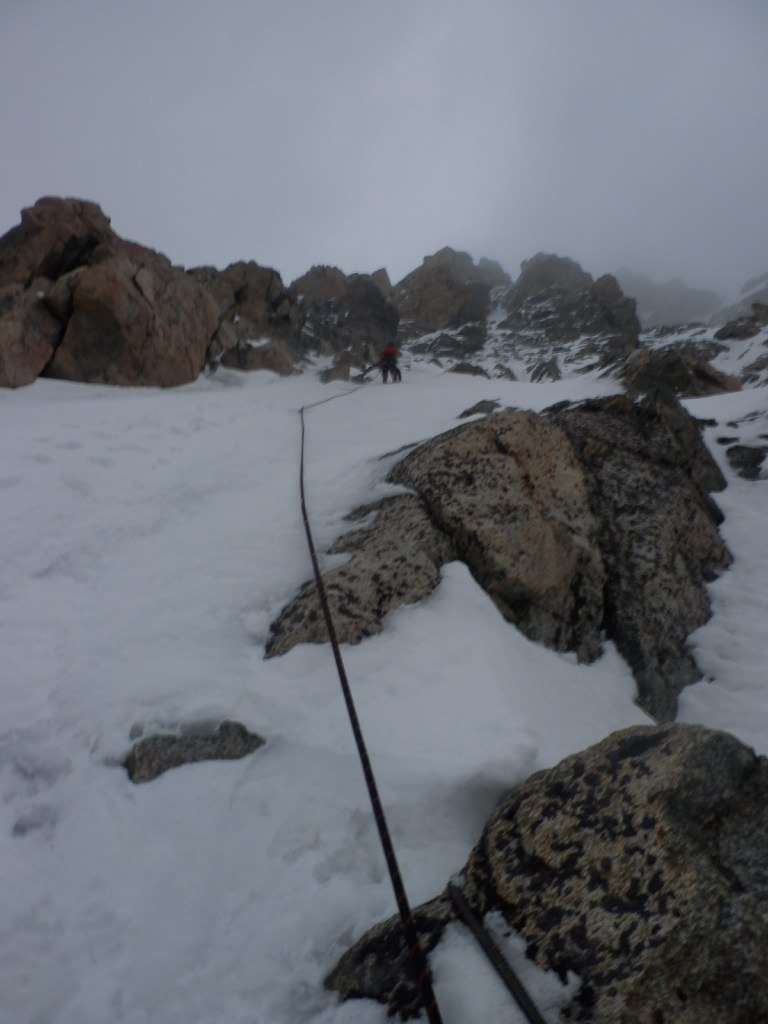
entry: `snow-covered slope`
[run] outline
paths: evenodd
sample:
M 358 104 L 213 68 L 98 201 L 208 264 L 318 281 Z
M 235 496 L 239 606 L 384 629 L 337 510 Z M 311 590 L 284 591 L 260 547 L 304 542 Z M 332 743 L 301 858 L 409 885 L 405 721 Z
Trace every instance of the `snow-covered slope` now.
M 320 385 L 313 374 L 289 378 L 225 371 L 175 391 L 125 390 L 41 380 L 24 390 L 0 392 L 2 535 L 0 610 L 2 725 L 0 732 L 0 1023 L 5 1024 L 300 1024 L 384 1024 L 385 1010 L 374 1003 L 338 1006 L 321 981 L 344 948 L 394 906 L 328 647 L 303 646 L 280 658 L 262 659 L 270 621 L 309 573 L 298 502 L 299 406 L 335 397 L 307 413 L 307 500 L 320 547 L 343 531 L 346 512 L 387 492 L 384 476 L 398 448 L 457 425 L 457 415 L 483 398 L 534 409 L 616 387 L 594 375 L 538 385 L 460 376 L 414 360 L 399 387 Z M 506 623 L 461 564 L 451 564 L 432 598 L 391 615 L 384 633 L 344 653 L 412 902 L 432 896 L 463 863 L 496 799 L 520 779 L 622 726 L 648 721 L 634 703 L 632 675 L 613 649 L 590 667 L 532 644 Z M 683 693 L 683 718 L 725 728 L 768 753 L 768 715 L 764 689 L 768 595 L 765 482 L 734 479 L 711 426 L 706 434 L 731 484 L 719 498 L 735 564 L 712 588 L 714 618 L 693 639 L 708 679 Z M 232 717 L 266 737 L 268 744 L 246 760 L 189 765 L 138 787 L 119 765 L 137 734 Z M 446 1024 L 516 1018 L 510 999 L 458 927 L 434 956 L 436 988 Z M 767 388 L 687 403 L 694 414 L 754 431 L 768 413 Z M 568 996 L 556 981 L 528 974 L 529 984 L 548 1014 Z

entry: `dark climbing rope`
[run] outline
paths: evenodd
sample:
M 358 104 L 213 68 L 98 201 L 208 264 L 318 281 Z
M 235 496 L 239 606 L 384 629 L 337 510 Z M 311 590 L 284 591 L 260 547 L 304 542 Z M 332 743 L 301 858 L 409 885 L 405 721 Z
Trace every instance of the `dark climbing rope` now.
M 320 602 L 364 776 L 389 873 L 404 933 L 408 952 L 429 1024 L 443 1024 L 432 985 L 431 972 L 421 944 L 400 871 L 375 780 L 342 658 L 326 592 L 320 571 L 307 511 L 304 482 L 305 427 L 304 406 L 300 409 L 301 425 L 300 490 L 302 517 Z
M 450 882 L 448 888 L 449 895 L 457 912 L 469 929 L 501 979 L 516 1001 L 530 1024 L 547 1024 L 498 945 L 469 905 L 461 889 Z

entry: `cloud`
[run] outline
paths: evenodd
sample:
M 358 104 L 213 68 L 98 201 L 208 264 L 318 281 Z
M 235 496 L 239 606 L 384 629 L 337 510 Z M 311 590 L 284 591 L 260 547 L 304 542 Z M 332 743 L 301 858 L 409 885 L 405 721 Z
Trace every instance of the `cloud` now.
M 548 0 L 525 6 L 502 0 L 395 0 L 383 6 L 346 0 L 284 1 L 135 0 L 126 6 L 96 0 L 31 0 L 4 5 L 0 17 L 0 130 L 3 143 L 0 231 L 14 226 L 20 209 L 45 193 L 80 195 L 100 202 L 119 232 L 162 250 L 185 265 L 250 258 L 275 267 L 290 281 L 314 263 L 335 263 L 348 272 L 386 267 L 397 280 L 445 243 L 498 259 L 514 274 L 520 261 L 543 249 L 569 255 L 597 274 L 626 263 L 657 277 L 679 275 L 694 283 L 734 290 L 745 278 L 768 269 L 766 204 L 762 201 L 768 154 L 762 107 L 768 88 L 768 63 L 764 58 L 768 8 L 762 0 L 688 0 L 612 6 L 599 0 Z

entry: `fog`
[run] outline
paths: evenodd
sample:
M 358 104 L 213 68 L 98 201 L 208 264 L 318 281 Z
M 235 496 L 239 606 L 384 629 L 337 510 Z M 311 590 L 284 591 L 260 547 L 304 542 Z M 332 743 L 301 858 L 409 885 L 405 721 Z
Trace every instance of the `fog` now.
M 572 257 L 595 275 L 627 265 L 660 280 L 677 275 L 692 284 L 734 295 L 747 278 L 768 271 L 768 132 L 766 128 L 768 5 L 764 0 L 577 0 L 474 0 L 390 0 L 386 5 L 347 0 L 192 0 L 3 0 L 0 12 L 0 234 L 18 223 L 20 209 L 49 193 L 98 201 L 119 233 L 162 251 L 185 266 L 250 259 L 278 269 L 287 283 L 316 263 L 335 264 L 348 273 L 386 267 L 395 282 L 444 244 L 498 260 L 515 276 L 521 261 L 542 250 Z

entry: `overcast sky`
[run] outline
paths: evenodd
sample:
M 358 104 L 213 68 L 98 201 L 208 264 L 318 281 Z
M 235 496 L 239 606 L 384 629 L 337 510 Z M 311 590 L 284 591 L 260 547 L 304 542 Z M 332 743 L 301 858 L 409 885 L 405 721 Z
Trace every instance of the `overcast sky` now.
M 184 266 L 252 259 L 279 270 L 287 284 L 317 262 L 335 265 L 348 273 L 387 268 L 394 283 L 444 245 L 497 259 L 515 277 L 521 261 L 541 250 L 571 256 L 595 276 L 626 263 L 661 280 L 675 275 L 732 294 L 749 277 L 768 270 L 768 0 L 329 0 L 0 0 L 0 234 L 19 223 L 19 210 L 46 194 L 79 196 L 99 202 L 118 233 L 162 251 Z

